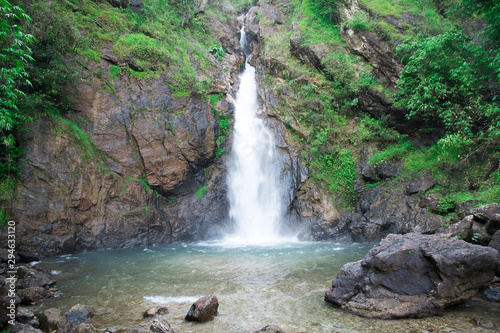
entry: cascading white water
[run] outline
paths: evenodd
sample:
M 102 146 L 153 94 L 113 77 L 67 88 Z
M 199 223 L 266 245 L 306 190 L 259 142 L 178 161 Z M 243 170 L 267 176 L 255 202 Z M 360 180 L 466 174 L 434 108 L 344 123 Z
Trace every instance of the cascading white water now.
M 236 96 L 235 107 L 234 139 L 230 158 L 228 176 L 228 191 L 230 207 L 230 218 L 235 222 L 236 230 L 230 239 L 238 243 L 249 244 L 275 243 L 281 239 L 278 228 L 282 210 L 278 158 L 272 133 L 266 128 L 263 121 L 258 115 L 257 86 L 255 78 L 255 68 L 246 62 L 244 71 L 241 76 L 240 88 Z M 241 28 L 240 47 L 248 53 L 244 28 Z

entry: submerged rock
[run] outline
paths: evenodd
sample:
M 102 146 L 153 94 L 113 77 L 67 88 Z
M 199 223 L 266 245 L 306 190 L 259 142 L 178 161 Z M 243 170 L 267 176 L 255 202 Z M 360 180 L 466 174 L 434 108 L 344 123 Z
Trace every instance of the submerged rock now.
M 80 323 L 84 322 L 88 320 L 96 314 L 96 311 L 92 306 L 77 304 L 74 306 L 67 312 L 63 315 L 69 320 L 72 325 L 76 325 Z
M 253 333 L 285 333 L 281 328 L 275 325 L 266 325 L 266 326 L 255 332 Z
M 154 320 L 151 326 L 150 327 L 150 331 L 154 333 L 174 333 L 174 331 L 170 324 L 164 319 L 160 320 Z
M 219 304 L 216 296 L 210 295 L 208 296 L 204 296 L 199 299 L 192 305 L 185 318 L 185 320 L 190 321 L 204 322 L 213 318 L 213 316 L 217 314 Z
M 332 283 L 332 288 L 325 293 L 325 301 L 335 304 L 358 315 L 385 319 L 428 316 L 438 314 L 448 305 L 455 304 L 472 296 L 480 286 L 484 286 L 493 280 L 495 271 L 500 267 L 500 256 L 498 251 L 492 248 L 475 245 L 453 238 L 443 238 L 437 235 L 425 235 L 412 233 L 404 235 L 389 235 L 367 254 L 362 260 L 344 265 Z
M 74 328 L 72 333 L 95 333 L 99 332 L 93 325 L 86 323 L 82 323 L 80 324 Z
M 168 308 L 166 307 L 160 306 L 156 306 L 146 310 L 143 314 L 143 318 L 153 317 L 166 314 L 168 313 Z

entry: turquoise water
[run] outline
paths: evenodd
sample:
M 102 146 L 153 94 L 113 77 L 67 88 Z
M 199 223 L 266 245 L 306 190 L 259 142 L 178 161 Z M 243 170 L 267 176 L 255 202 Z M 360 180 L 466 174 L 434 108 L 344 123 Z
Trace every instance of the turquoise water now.
M 291 243 L 274 246 L 231 247 L 208 243 L 198 244 L 180 244 L 142 249 L 108 250 L 49 258 L 36 265 L 53 271 L 56 275 L 57 285 L 62 294 L 59 298 L 42 304 L 41 308 L 58 307 L 65 311 L 77 303 L 95 306 L 98 314 L 91 322 L 98 328 L 140 327 L 149 328 L 150 322 L 142 318 L 143 311 L 154 305 L 163 305 L 170 308 L 166 318 L 177 332 L 253 332 L 268 324 L 278 325 L 287 332 L 412 332 L 460 330 L 464 332 L 480 332 L 470 320 L 477 318 L 485 318 L 499 325 L 500 309 L 484 302 L 475 300 L 473 308 L 449 310 L 444 316 L 417 320 L 382 321 L 361 318 L 339 310 L 322 301 L 324 293 L 343 264 L 360 259 L 371 249 L 371 245 L 314 242 L 310 243 Z M 198 297 L 215 294 L 219 300 L 219 313 L 214 320 L 201 324 L 187 322 L 183 319 L 191 305 Z

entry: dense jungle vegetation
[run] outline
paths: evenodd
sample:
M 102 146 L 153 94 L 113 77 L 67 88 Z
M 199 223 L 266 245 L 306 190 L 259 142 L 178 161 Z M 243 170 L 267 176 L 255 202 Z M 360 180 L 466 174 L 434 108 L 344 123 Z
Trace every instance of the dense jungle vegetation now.
M 452 212 L 456 204 L 468 200 L 481 204 L 500 201 L 500 108 L 498 99 L 500 78 L 500 1 L 460 0 L 359 0 L 365 11 L 356 13 L 347 20 L 341 20 L 339 13 L 340 0 L 293 0 L 272 2 L 286 15 L 285 33 L 261 39 L 268 57 L 281 55 L 286 69 L 276 72 L 268 67 L 266 82 L 278 92 L 288 87 L 293 92 L 278 112 L 284 124 L 294 133 L 297 143 L 302 145 L 319 184 L 336 196 L 338 205 L 347 208 L 352 207 L 362 189 L 354 187 L 360 176 L 356 169 L 363 147 L 369 150 L 369 165 L 394 164 L 403 166 L 401 177 L 408 177 L 428 168 L 435 178 L 444 181 L 431 191 L 441 194 L 440 207 L 442 215 Z M 146 80 L 168 72 L 168 84 L 176 98 L 188 97 L 194 93 L 204 95 L 213 82 L 210 77 L 198 81 L 197 73 L 207 71 L 227 53 L 222 46 L 213 42 L 210 17 L 221 16 L 221 1 L 212 0 L 204 13 L 195 16 L 195 0 L 144 0 L 140 11 L 112 6 L 110 2 L 95 0 L 38 1 L 16 0 L 10 1 L 0 0 L 0 201 L 6 203 L 14 193 L 24 152 L 19 143 L 27 124 L 43 117 L 50 118 L 55 127 L 70 133 L 83 153 L 92 155 L 94 145 L 78 125 L 64 117 L 69 111 L 65 90 L 76 80 L 87 80 L 88 76 L 82 73 L 89 63 L 100 61 L 100 49 L 111 42 L 119 62 L 110 69 L 109 77 L 105 78 L 99 72 L 91 74 L 101 78 L 103 90 L 113 95 L 113 83 L 120 74 Z M 367 61 L 350 53 L 342 35 L 342 29 L 371 32 L 382 39 L 404 66 L 395 84 L 373 74 L 374 70 Z M 376 117 L 363 112 L 359 106 L 360 97 L 370 91 L 377 92 L 404 112 L 408 126 L 404 131 L 389 124 L 383 115 Z M 322 71 L 293 57 L 289 51 L 292 22 L 299 22 L 304 47 L 325 43 L 332 51 L 321 60 Z M 400 20 L 404 14 L 416 19 L 412 25 L 405 23 L 399 28 L 387 23 L 387 16 Z M 259 1 L 234 0 L 233 5 L 238 13 L 244 13 Z M 227 135 L 228 119 L 220 119 Z M 1 208 L 0 221 L 8 218 Z M 417 140 L 423 136 L 430 137 L 430 141 Z M 261 24 L 272 24 L 261 17 Z

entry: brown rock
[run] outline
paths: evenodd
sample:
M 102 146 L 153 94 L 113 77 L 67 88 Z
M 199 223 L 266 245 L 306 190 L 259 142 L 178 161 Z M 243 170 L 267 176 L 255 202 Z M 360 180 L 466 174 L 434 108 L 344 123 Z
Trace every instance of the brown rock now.
M 205 296 L 200 298 L 192 305 L 185 318 L 185 320 L 190 321 L 204 322 L 213 318 L 213 316 L 217 314 L 219 304 L 216 296 L 208 295 L 210 296 Z
M 41 301 L 43 300 L 54 296 L 54 294 L 51 290 L 43 288 L 44 287 L 33 287 L 31 288 L 27 288 L 18 290 L 17 293 L 21 299 L 21 303 L 24 304 L 29 305 L 33 305 L 37 304 Z
M 174 331 L 170 324 L 164 319 L 158 320 L 155 319 L 150 327 L 150 331 L 154 333 L 174 333 Z

